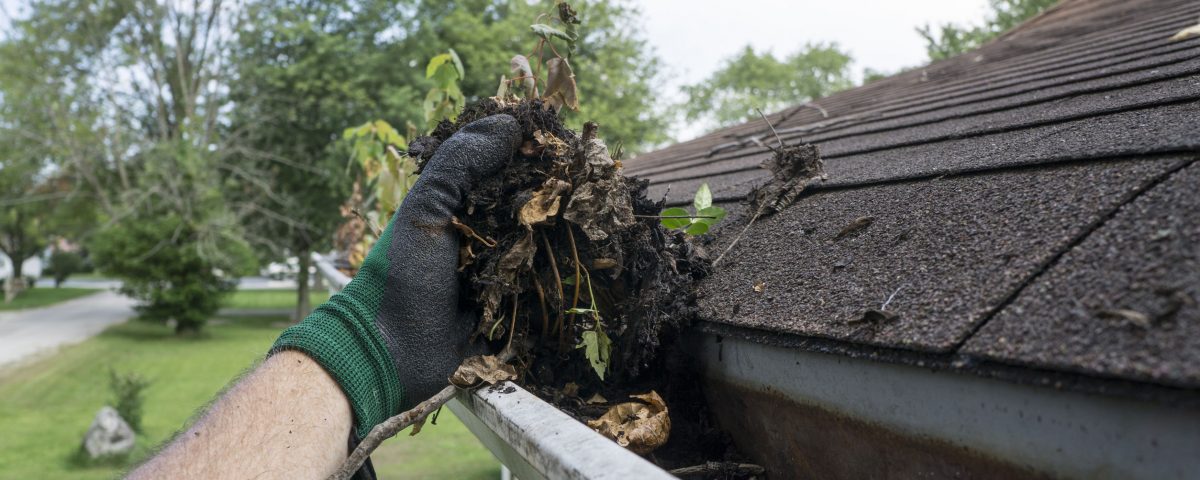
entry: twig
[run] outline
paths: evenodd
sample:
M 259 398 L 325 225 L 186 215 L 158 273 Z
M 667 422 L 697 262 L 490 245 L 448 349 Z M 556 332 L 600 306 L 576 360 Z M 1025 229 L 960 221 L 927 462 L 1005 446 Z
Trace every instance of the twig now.
M 881 306 L 880 311 L 886 311 L 887 306 L 891 303 L 893 299 L 905 285 L 902 285 L 896 289 L 886 300 Z
M 381 237 L 381 230 L 378 225 L 360 211 L 357 209 L 352 209 L 351 212 L 365 223 L 368 228 L 370 228 L 374 236 L 377 238 Z
M 712 264 L 714 268 L 722 260 L 724 256 L 732 250 L 763 212 L 768 202 L 762 202 L 754 215 L 743 229 L 717 258 Z M 786 147 L 782 140 L 769 120 L 765 116 L 760 109 L 755 109 L 760 115 L 774 134 L 780 145 L 780 151 Z M 780 153 L 776 152 L 777 156 Z
M 402 430 L 410 426 L 414 426 L 414 431 L 409 435 L 415 435 L 428 416 L 440 409 L 443 405 L 453 398 L 459 389 L 453 385 L 447 385 L 441 391 L 409 410 L 394 416 L 375 426 L 343 463 L 337 471 L 329 476 L 327 480 L 346 480 L 352 477 L 359 469 L 373 451 L 385 440 L 394 436 Z M 515 356 L 514 351 L 510 348 L 506 348 L 497 357 L 502 362 L 507 362 Z
M 555 329 L 558 330 L 562 328 L 563 318 L 563 304 L 565 297 L 561 277 L 554 254 L 548 239 L 543 232 L 542 238 L 545 248 L 557 286 L 558 298 L 560 303 L 556 309 L 557 313 L 557 317 Z
M 567 224 L 567 229 L 569 241 L 572 250 L 573 260 L 575 267 L 575 285 L 571 307 L 572 312 L 577 308 L 579 299 L 581 282 L 580 271 L 581 266 L 576 245 L 571 226 Z M 564 333 L 566 329 L 564 324 L 564 328 L 559 333 L 560 352 L 563 349 L 565 341 Z M 574 324 L 576 314 L 571 312 L 569 320 L 569 324 Z
M 776 130 L 771 123 L 766 117 L 761 110 L 762 109 L 754 108 L 760 115 L 764 121 L 768 126 L 774 135 L 778 142 L 781 150 L 785 147 L 784 143 L 780 137 Z
M 767 203 L 768 202 L 764 202 L 755 213 L 754 215 L 743 229 L 717 258 L 713 262 L 713 267 L 716 267 L 726 254 L 728 254 L 737 244 L 754 223 L 761 215 Z
M 716 216 L 682 215 L 636 215 L 635 213 L 634 218 L 644 218 L 667 219 L 716 219 Z
M 537 274 L 531 275 L 537 293 L 542 314 L 542 330 L 541 332 L 543 338 L 548 334 L 549 324 L 548 311 L 546 307 L 545 294 L 542 284 L 541 284 Z
M 457 389 L 454 385 L 448 385 L 432 397 L 422 402 L 412 409 L 390 418 L 372 428 L 370 432 L 343 463 L 339 470 L 330 476 L 328 480 L 345 480 L 351 478 L 369 456 L 385 439 L 393 437 L 403 429 L 413 425 L 422 424 L 427 416 L 438 409 L 455 396 Z
M 688 467 L 678 468 L 670 471 L 671 475 L 682 476 L 732 474 L 736 476 L 755 475 L 762 475 L 766 470 L 761 466 L 753 464 L 725 462 L 710 462 L 702 464 Z
M 518 312 L 519 300 L 518 294 L 514 293 L 513 296 L 513 303 L 512 318 L 510 326 L 509 338 L 506 345 L 505 350 L 511 350 L 512 342 L 515 335 L 515 326 Z
M 457 229 L 461 233 L 478 241 L 486 247 L 493 248 L 497 245 L 496 241 L 489 238 L 484 238 L 480 236 L 469 226 L 463 223 L 456 217 L 451 217 L 451 225 Z

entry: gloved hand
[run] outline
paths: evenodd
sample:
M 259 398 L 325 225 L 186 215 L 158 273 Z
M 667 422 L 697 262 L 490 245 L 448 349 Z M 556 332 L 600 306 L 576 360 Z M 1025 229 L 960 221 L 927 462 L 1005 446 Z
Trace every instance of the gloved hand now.
M 470 188 L 483 176 L 495 172 L 509 161 L 520 142 L 520 126 L 510 115 L 496 115 L 470 123 L 441 144 L 349 285 L 296 325 L 282 332 L 271 352 L 292 349 L 303 351 L 323 366 L 336 379 L 351 402 L 358 438 L 365 436 L 373 426 L 433 395 L 447 384 L 447 378 L 466 356 L 469 336 L 477 321 L 476 314 L 460 305 L 458 273 L 459 236 L 450 223 Z

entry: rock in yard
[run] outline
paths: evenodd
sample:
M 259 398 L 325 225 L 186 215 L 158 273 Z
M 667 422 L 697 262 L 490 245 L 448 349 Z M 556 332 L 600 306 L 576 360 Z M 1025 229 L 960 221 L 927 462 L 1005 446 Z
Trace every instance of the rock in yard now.
M 133 449 L 135 442 L 135 434 L 130 426 L 119 414 L 115 409 L 109 406 L 104 406 L 97 414 L 87 432 L 83 441 L 84 448 L 92 459 L 111 456 L 125 455 Z

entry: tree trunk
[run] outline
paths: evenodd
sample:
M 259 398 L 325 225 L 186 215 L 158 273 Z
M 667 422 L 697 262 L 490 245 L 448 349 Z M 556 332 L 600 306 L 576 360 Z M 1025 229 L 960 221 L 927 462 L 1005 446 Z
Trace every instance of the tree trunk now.
M 297 290 L 298 298 L 296 310 L 293 320 L 298 322 L 307 316 L 311 308 L 310 302 L 309 275 L 309 270 L 311 263 L 311 253 L 306 249 L 302 249 L 298 254 L 299 271 L 297 275 Z
M 10 259 L 12 263 L 12 276 L 5 283 L 5 303 L 10 303 L 24 289 L 23 264 L 23 259 L 13 259 L 16 255 L 10 255 Z

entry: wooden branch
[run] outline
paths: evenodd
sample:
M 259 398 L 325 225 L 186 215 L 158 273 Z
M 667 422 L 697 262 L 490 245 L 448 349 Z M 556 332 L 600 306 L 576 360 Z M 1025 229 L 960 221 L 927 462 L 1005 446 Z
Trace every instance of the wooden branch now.
M 385 440 L 394 436 L 406 427 L 417 425 L 422 425 L 428 416 L 454 397 L 457 391 L 456 386 L 448 385 L 432 397 L 422 402 L 412 409 L 390 418 L 372 428 L 370 432 L 343 463 L 339 470 L 330 476 L 328 480 L 346 480 L 351 478 L 359 469 L 373 451 Z
M 390 418 L 372 428 L 368 435 L 364 438 L 336 472 L 329 476 L 327 480 L 346 480 L 352 478 L 373 451 L 385 440 L 394 436 L 406 427 L 413 426 L 415 430 L 409 435 L 414 435 L 419 432 L 427 417 L 437 411 L 445 404 L 454 397 L 459 389 L 453 385 L 448 385 L 433 396 L 417 405 L 413 408 Z M 496 357 L 502 362 L 507 362 L 515 357 L 515 352 L 510 348 L 506 348 Z

